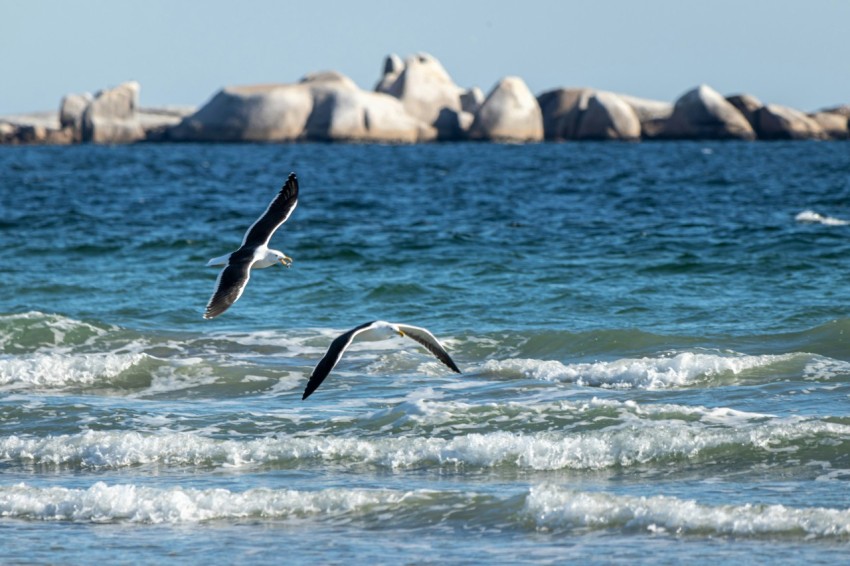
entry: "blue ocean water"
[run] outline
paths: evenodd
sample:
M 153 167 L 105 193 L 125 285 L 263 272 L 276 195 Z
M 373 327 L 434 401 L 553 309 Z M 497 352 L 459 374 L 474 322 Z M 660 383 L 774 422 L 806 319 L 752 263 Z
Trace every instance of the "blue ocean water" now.
M 846 559 L 850 537 L 850 284 L 850 152 L 846 143 L 669 143 L 630 144 L 230 145 L 0 147 L 0 253 L 4 283 L 0 309 L 0 558 L 4 562 L 256 562 L 499 563 L 594 562 L 713 563 L 719 560 L 831 563 Z M 295 259 L 293 267 L 255 271 L 242 299 L 218 319 L 200 318 L 218 275 L 205 261 L 233 250 L 292 170 L 302 183 L 299 206 L 271 243 Z M 324 384 L 305 402 L 299 398 L 313 367 L 337 333 L 375 318 L 426 326 L 441 339 L 464 373 L 453 374 L 411 340 L 356 343 Z

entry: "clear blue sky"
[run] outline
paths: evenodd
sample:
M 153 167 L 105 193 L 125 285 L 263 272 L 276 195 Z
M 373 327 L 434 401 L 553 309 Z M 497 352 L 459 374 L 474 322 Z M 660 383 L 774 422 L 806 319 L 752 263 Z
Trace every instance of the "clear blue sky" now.
M 202 104 L 224 85 L 296 81 L 308 72 L 331 69 L 347 74 L 363 88 L 371 89 L 378 80 L 385 54 L 426 51 L 438 57 L 459 86 L 479 86 L 486 92 L 504 75 L 519 75 L 535 93 L 561 86 L 587 86 L 669 101 L 702 82 L 725 94 L 748 92 L 767 102 L 781 103 L 807 111 L 850 101 L 850 0 L 589 0 L 391 1 L 387 0 L 211 1 L 165 0 L 0 0 L 0 114 L 55 109 L 64 93 L 93 91 L 131 79 L 141 82 L 141 105 Z

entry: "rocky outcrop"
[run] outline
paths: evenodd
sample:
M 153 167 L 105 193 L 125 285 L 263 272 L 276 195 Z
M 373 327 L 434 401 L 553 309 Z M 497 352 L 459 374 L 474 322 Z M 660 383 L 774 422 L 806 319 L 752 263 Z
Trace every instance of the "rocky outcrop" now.
M 734 139 L 751 140 L 755 138 L 755 132 L 744 116 L 718 92 L 706 85 L 701 85 L 682 95 L 676 102 L 671 115 L 659 132 L 659 137 L 671 139 Z
M 83 115 L 86 109 L 93 100 L 92 94 L 88 93 L 78 94 L 72 93 L 64 96 L 60 104 L 59 118 L 60 128 L 67 128 L 70 130 L 72 139 L 77 142 L 82 141 L 82 131 Z
M 762 102 L 754 96 L 747 94 L 738 94 L 727 97 L 726 100 L 736 108 L 747 120 L 755 132 L 757 132 L 758 124 L 758 113 L 763 106 Z
M 374 90 L 377 92 L 381 92 L 386 93 L 389 88 L 395 83 L 404 68 L 404 63 L 400 57 L 395 53 L 391 53 L 385 57 L 382 75 Z
M 821 112 L 829 113 L 834 114 L 838 114 L 850 118 L 850 104 L 844 104 L 846 105 L 841 105 L 824 109 Z
M 545 139 L 552 140 L 575 139 L 578 129 L 580 115 L 586 108 L 587 101 L 594 90 L 586 88 L 560 88 L 544 92 L 536 98 L 541 109 Z
M 363 91 L 350 79 L 342 74 L 330 71 L 310 74 L 296 84 L 263 85 L 228 87 L 219 92 L 208 103 L 168 132 L 171 139 L 181 141 L 236 141 L 281 142 L 301 140 L 398 142 L 409 143 L 434 139 L 437 131 L 407 113 L 399 100 L 386 94 Z
M 636 97 L 619 93 L 617 96 L 630 106 L 639 120 L 641 129 L 641 135 L 643 138 L 652 139 L 657 137 L 666 122 L 672 114 L 673 110 L 673 105 L 672 103 Z
M 758 111 L 758 125 L 757 129 L 760 139 L 776 140 L 781 139 L 826 139 L 828 136 L 817 122 L 799 111 L 785 106 L 774 104 L 767 104 Z
M 562 88 L 545 92 L 537 97 L 543 116 L 545 138 L 551 140 L 636 140 L 641 138 L 643 131 L 642 115 L 648 125 L 656 120 L 664 120 L 672 110 L 672 105 L 588 88 Z
M 495 86 L 477 112 L 468 134 L 470 139 L 481 140 L 530 142 L 543 140 L 543 123 L 541 111 L 536 99 L 520 77 L 505 77 Z
M 419 53 L 404 60 L 402 70 L 396 74 L 394 60 L 390 67 L 390 72 L 385 74 L 377 88 L 378 92 L 388 94 L 400 100 L 408 114 L 437 129 L 438 139 L 445 140 L 459 139 L 462 132 L 459 115 L 462 110 L 460 95 L 461 89 L 457 86 L 437 59 L 427 53 Z M 388 76 L 394 76 L 394 80 L 389 80 Z
M 129 143 L 144 139 L 145 133 L 138 119 L 137 112 L 140 87 L 139 83 L 132 81 L 120 85 L 114 88 L 98 92 L 83 112 L 81 126 L 81 140 L 87 142 L 113 144 L 114 143 Z
M 313 98 L 313 108 L 304 131 L 304 137 L 311 140 L 412 143 L 419 141 L 426 141 L 436 139 L 436 130 L 408 114 L 399 100 L 389 95 L 377 92 L 362 91 L 346 77 L 344 82 L 329 76 L 322 77 L 309 77 L 301 82 L 310 88 Z
M 175 141 L 254 142 L 273 142 L 294 141 L 302 135 L 313 107 L 313 100 L 309 88 L 300 85 L 266 84 L 267 85 L 231 86 L 223 88 L 196 112 L 168 131 L 168 137 Z
M 603 91 L 596 91 L 588 98 L 585 110 L 581 113 L 575 139 L 582 140 L 615 140 L 632 141 L 639 140 L 641 136 L 641 123 L 632 107 L 614 93 Z
M 850 118 L 839 113 L 827 112 L 817 112 L 808 116 L 812 119 L 820 126 L 828 137 L 832 139 L 839 139 L 841 140 L 850 139 Z

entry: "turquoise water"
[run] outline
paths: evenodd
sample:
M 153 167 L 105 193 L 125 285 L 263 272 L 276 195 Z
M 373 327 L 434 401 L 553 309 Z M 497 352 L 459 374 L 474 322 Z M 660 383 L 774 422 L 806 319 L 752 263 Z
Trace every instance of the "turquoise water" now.
M 559 562 L 564 561 L 701 563 L 735 560 L 830 563 L 845 559 L 850 541 L 850 346 L 850 207 L 850 150 L 842 143 L 676 143 L 653 144 L 429 145 L 165 145 L 0 148 L 0 251 L 5 291 L 0 298 L 0 552 L 3 562 L 256 562 L 285 559 L 289 563 Z M 292 170 L 302 183 L 299 206 L 271 243 L 296 260 L 290 269 L 275 267 L 255 272 L 241 300 L 212 322 L 200 318 L 218 275 L 205 261 L 231 251 Z M 323 385 L 306 402 L 299 399 L 313 367 L 337 333 L 376 318 L 424 326 L 439 336 L 464 373 L 454 375 L 412 341 L 402 339 L 355 344 Z

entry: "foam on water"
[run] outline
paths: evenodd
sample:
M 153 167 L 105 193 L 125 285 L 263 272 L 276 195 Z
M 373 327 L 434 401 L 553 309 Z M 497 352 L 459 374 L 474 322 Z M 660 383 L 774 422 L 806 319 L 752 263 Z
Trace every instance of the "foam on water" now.
M 85 354 L 63 355 L 54 353 L 48 354 L 37 353 L 23 356 L 0 358 L 0 387 L 6 389 L 23 389 L 27 388 L 48 389 L 81 386 L 106 385 L 111 381 L 132 368 L 152 359 L 148 355 L 137 353 L 115 354 Z
M 795 216 L 795 221 L 802 223 L 817 223 L 829 226 L 842 226 L 850 224 L 847 220 L 845 220 L 829 216 L 825 216 L 811 210 L 803 210 Z
M 483 371 L 511 377 L 518 376 L 547 381 L 564 382 L 573 382 L 579 385 L 612 388 L 626 388 L 659 389 L 694 386 L 718 377 L 739 375 L 743 372 L 794 360 L 797 356 L 806 354 L 760 355 L 727 355 L 687 352 L 652 358 L 623 359 L 607 362 L 565 364 L 554 360 L 519 359 L 489 360 L 482 367 Z
M 808 539 L 846 539 L 850 534 L 850 510 L 819 507 L 794 508 L 781 505 L 713 505 L 667 496 L 640 497 L 608 493 L 570 490 L 551 485 L 533 486 L 519 498 L 521 508 L 516 508 L 516 499 L 508 494 L 500 497 L 455 491 L 444 491 L 332 488 L 310 491 L 258 488 L 238 492 L 223 488 L 205 489 L 174 487 L 165 488 L 98 482 L 87 488 L 39 487 L 23 483 L 0 487 L 0 516 L 20 520 L 101 523 L 179 524 L 221 520 L 322 521 L 364 521 L 370 524 L 421 526 L 467 517 L 478 526 L 521 529 L 530 527 L 541 531 L 564 530 L 611 530 L 694 536 L 725 536 L 748 537 L 781 536 Z
M 131 431 L 88 431 L 76 434 L 34 438 L 14 435 L 0 437 L 0 458 L 9 465 L 68 466 L 81 469 L 120 468 L 146 464 L 177 466 L 228 467 L 274 466 L 285 468 L 332 464 L 361 465 L 397 470 L 426 466 L 486 468 L 507 467 L 530 470 L 590 470 L 683 460 L 700 461 L 710 455 L 736 454 L 743 465 L 769 460 L 777 451 L 794 452 L 822 447 L 817 458 L 828 461 L 832 452 L 839 468 L 843 448 L 850 440 L 850 426 L 813 419 L 750 416 L 726 409 L 703 410 L 700 420 L 688 420 L 682 417 L 664 418 L 662 413 L 644 415 L 634 412 L 630 418 L 617 419 L 605 428 L 533 432 L 473 432 L 446 437 L 426 435 L 370 436 L 321 435 L 264 437 L 242 440 L 223 440 L 189 432 L 143 433 Z
M 820 507 L 796 508 L 779 505 L 706 505 L 693 500 L 686 500 L 665 496 L 639 497 L 567 490 L 553 486 L 537 486 L 532 488 L 526 502 L 526 509 L 540 529 L 615 529 L 691 535 L 754 536 L 796 535 L 808 538 L 847 537 L 850 533 L 850 509 L 833 509 Z
M 39 488 L 23 484 L 0 487 L 0 516 L 21 519 L 48 521 L 159 523 L 178 523 L 228 519 L 254 518 L 277 519 L 320 515 L 324 517 L 355 512 L 377 506 L 397 504 L 411 494 L 386 490 L 346 489 L 330 489 L 312 492 L 288 490 L 253 489 L 242 492 L 234 492 L 224 489 L 191 489 L 177 488 L 163 489 L 123 484 L 114 485 L 98 482 L 87 489 L 72 489 L 60 487 Z

